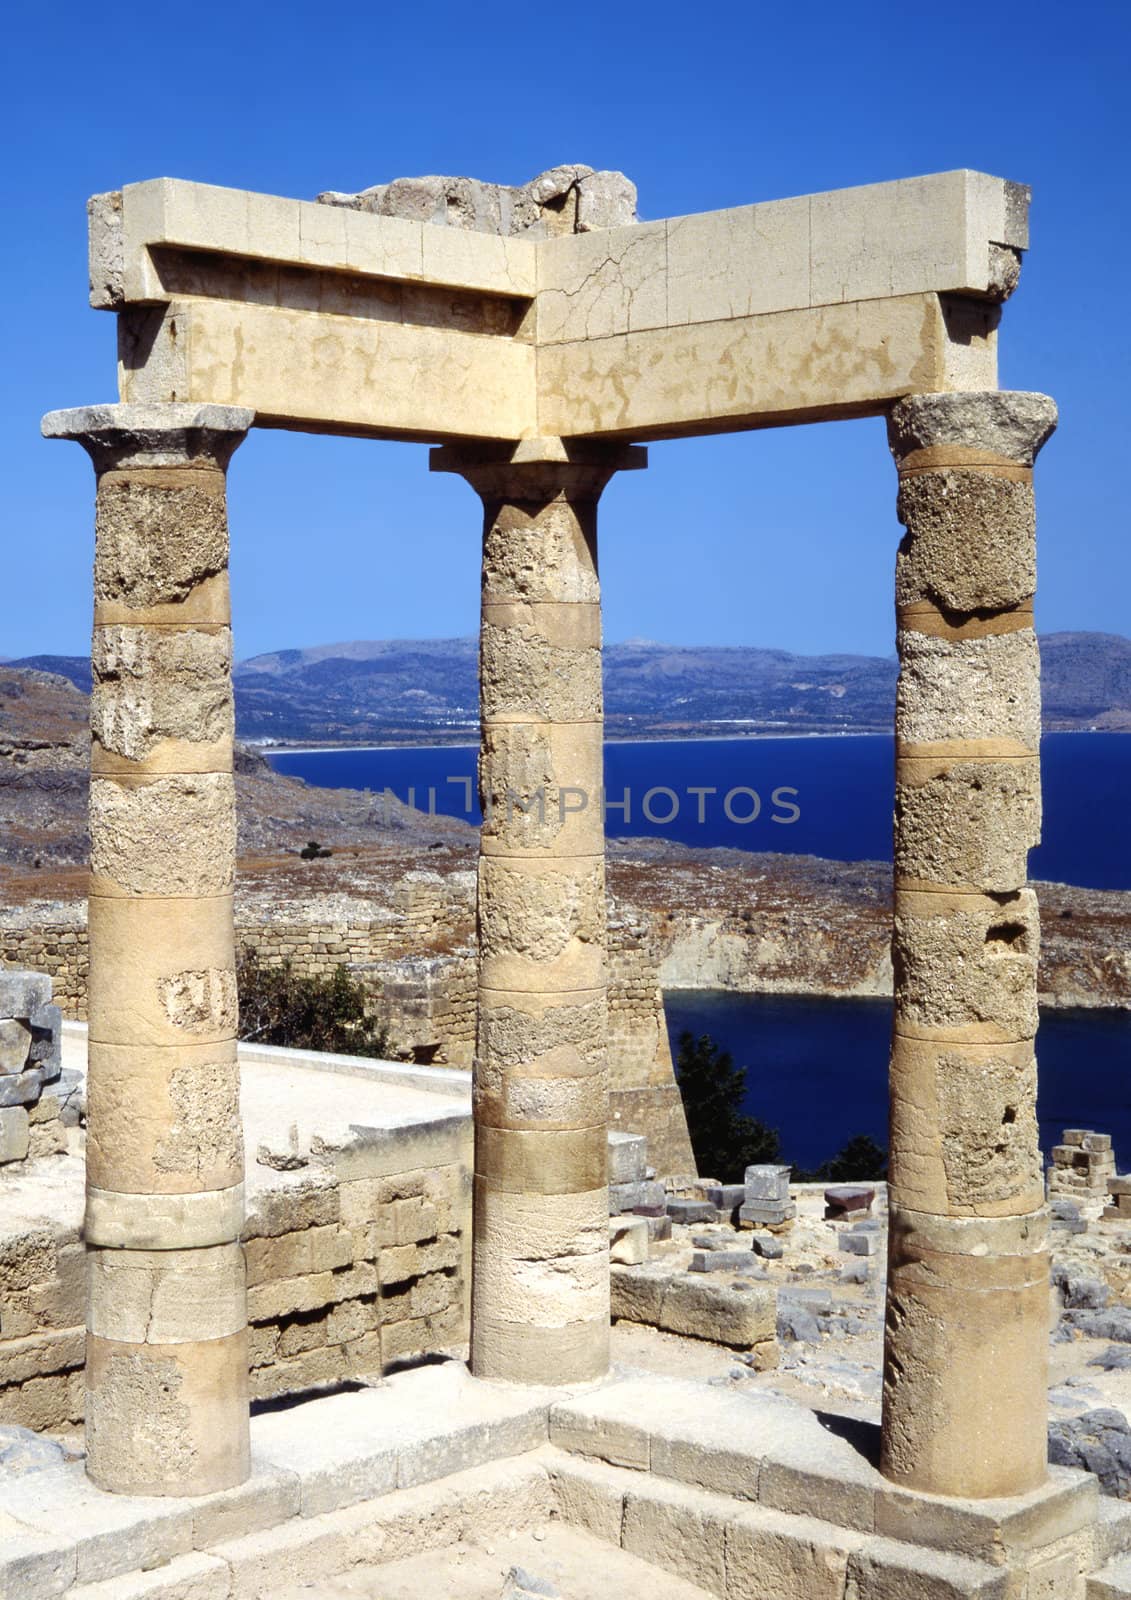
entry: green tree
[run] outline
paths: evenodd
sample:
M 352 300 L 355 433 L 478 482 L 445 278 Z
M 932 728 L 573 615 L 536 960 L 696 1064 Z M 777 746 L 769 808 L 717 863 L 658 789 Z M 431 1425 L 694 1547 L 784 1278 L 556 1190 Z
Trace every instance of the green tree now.
M 278 967 L 262 967 L 254 952 L 244 947 L 240 952 L 237 967 L 240 1007 L 239 1037 L 243 1040 L 305 1050 L 384 1058 L 388 1045 L 387 1032 L 368 1014 L 364 987 L 350 978 L 344 966 L 338 964 L 329 978 L 295 978 L 288 962 Z
M 676 1071 L 698 1171 L 724 1181 L 739 1181 L 747 1165 L 779 1162 L 781 1155 L 779 1132 L 741 1111 L 746 1089 L 746 1069 L 736 1068 L 730 1053 L 719 1048 L 707 1033 L 696 1038 L 688 1031 L 679 1036 Z
M 862 1134 L 852 1137 L 839 1152 L 819 1167 L 816 1175 L 818 1180 L 833 1183 L 877 1181 L 885 1179 L 887 1175 L 887 1151 L 880 1146 L 868 1135 Z

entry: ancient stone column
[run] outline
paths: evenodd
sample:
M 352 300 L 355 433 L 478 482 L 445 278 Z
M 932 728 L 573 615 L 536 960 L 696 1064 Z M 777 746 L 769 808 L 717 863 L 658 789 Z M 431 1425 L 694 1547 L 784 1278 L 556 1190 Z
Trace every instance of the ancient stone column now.
M 92 727 L 88 1118 L 86 1236 L 88 1259 L 86 1456 L 88 1474 L 102 1489 L 139 1494 L 193 1495 L 239 1484 L 249 1471 L 246 1294 L 242 1246 L 243 1158 L 236 1045 L 237 1006 L 232 905 L 236 839 L 232 759 L 233 725 L 225 469 L 253 418 L 251 411 L 209 405 L 104 405 L 48 415 L 44 435 L 80 441 L 94 461 L 97 477 Z
M 600 603 L 596 543 L 596 501 L 615 470 L 645 465 L 643 449 L 579 448 L 536 438 L 496 455 L 443 449 L 433 453 L 433 469 L 461 472 L 479 493 L 485 506 L 480 654 L 481 742 L 479 785 L 483 812 L 478 885 L 479 1007 L 474 1084 L 475 1172 L 471 1355 L 473 1373 L 485 1379 L 552 1384 L 598 1377 L 607 1370 L 609 1334 L 605 906 Z
M 1037 904 L 1027 884 L 1027 853 L 1040 837 L 1039 662 L 1033 615 L 1035 572 L 1034 458 L 1056 424 L 1055 405 L 1040 394 L 986 392 L 919 395 L 895 405 L 888 432 L 900 477 L 898 514 L 906 529 L 896 564 L 899 678 L 896 717 L 894 1012 L 891 1076 L 890 1233 L 881 1467 L 890 1480 L 925 1492 L 973 1497 L 1006 1496 L 1030 1491 L 1045 1479 L 1048 1268 L 1044 1198 L 1036 1119 Z

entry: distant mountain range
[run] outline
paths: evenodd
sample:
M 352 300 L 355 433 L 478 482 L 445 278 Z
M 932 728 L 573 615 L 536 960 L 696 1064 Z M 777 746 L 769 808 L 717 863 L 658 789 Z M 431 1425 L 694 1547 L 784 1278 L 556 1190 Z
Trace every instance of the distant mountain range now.
M 611 737 L 686 737 L 705 734 L 883 732 L 891 730 L 897 669 L 895 658 L 848 655 L 807 656 L 750 647 L 683 646 L 633 640 L 605 648 L 606 729 Z M 296 743 L 465 742 L 474 737 L 477 721 L 476 643 L 471 637 L 443 640 L 356 641 L 272 652 L 241 662 L 235 670 L 237 729 L 242 739 Z M 1091 632 L 1060 632 L 1041 636 L 1045 730 L 1092 728 L 1131 732 L 1131 638 Z M 57 673 L 89 691 L 90 668 L 88 659 L 43 655 L 12 661 L 9 665 Z

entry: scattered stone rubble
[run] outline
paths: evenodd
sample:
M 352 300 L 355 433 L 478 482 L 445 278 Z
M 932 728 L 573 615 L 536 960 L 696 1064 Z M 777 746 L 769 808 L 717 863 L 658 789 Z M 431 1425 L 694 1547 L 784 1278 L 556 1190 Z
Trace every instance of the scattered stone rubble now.
M 62 1153 L 67 1149 L 67 1126 L 78 1122 L 76 1075 L 61 1073 L 61 1011 L 52 1001 L 52 980 L 47 974 L 24 971 L 0 971 L 0 1167 L 43 1155 Z
M 1108 1179 L 1115 1176 L 1116 1165 L 1110 1136 L 1083 1129 L 1065 1129 L 1061 1143 L 1052 1149 L 1052 1162 L 1048 1169 L 1048 1195 L 1066 1195 L 1070 1197 L 1102 1197 L 1106 1195 Z
M 380 215 L 491 234 L 538 239 L 573 233 L 585 233 L 629 225 L 636 221 L 637 188 L 622 172 L 598 171 L 581 164 L 566 164 L 547 170 L 522 186 L 494 184 L 464 177 L 428 176 L 398 179 L 353 194 L 329 190 L 318 195 L 318 202 Z

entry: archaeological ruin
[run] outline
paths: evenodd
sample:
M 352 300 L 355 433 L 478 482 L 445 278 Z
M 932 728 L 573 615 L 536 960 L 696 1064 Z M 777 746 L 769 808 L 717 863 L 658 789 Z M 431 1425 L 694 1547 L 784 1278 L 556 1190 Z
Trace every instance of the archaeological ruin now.
M 1026 188 L 969 170 L 661 220 L 637 222 L 635 188 L 620 175 L 563 166 L 520 188 L 426 178 L 308 202 L 157 178 L 90 201 L 91 304 L 118 317 L 118 401 L 48 414 L 43 434 L 83 445 L 96 472 L 85 1214 L 85 1464 L 65 1479 L 78 1511 L 54 1530 L 34 1511 L 32 1479 L 0 1499 L 13 1554 L 0 1554 L 0 1594 L 235 1599 L 455 1540 L 466 1525 L 522 1530 L 555 1518 L 658 1573 L 654 1593 L 787 1600 L 1068 1600 L 1131 1545 L 1131 1521 L 1086 1472 L 1048 1465 L 1049 1221 L 1036 1124 L 1037 916 L 1026 865 L 1041 824 L 1033 463 L 1057 424 L 1050 398 L 997 388 L 998 327 L 1028 244 Z M 669 1068 L 622 1079 L 608 1013 L 598 502 L 614 474 L 646 470 L 649 441 L 860 417 L 884 417 L 899 488 L 893 537 L 898 654 L 890 1177 L 884 1204 L 793 1193 L 784 1167 L 664 1183 L 628 1134 L 609 1140 L 610 1091 L 648 1090 L 659 1139 L 679 1102 Z M 340 1134 L 319 1177 L 277 1116 L 265 1163 L 246 1171 L 236 1034 L 233 742 L 226 481 L 252 427 L 430 443 L 432 470 L 461 476 L 482 505 L 481 798 L 472 1118 L 425 1078 L 389 1080 L 390 1129 L 365 1132 L 377 1079 L 335 1090 Z M 881 1424 L 877 1438 L 792 1400 L 610 1368 L 610 1316 L 694 1336 L 701 1317 L 760 1374 L 778 1364 L 774 1282 L 726 1282 L 709 1236 L 686 1274 L 646 1265 L 649 1239 L 722 1221 L 762 1273 L 805 1217 L 835 1240 L 862 1284 L 881 1225 L 889 1234 Z M 391 1377 L 250 1418 L 249 1400 L 375 1372 Z M 471 1361 L 394 1372 L 395 1357 L 452 1348 L 465 1330 Z M 335 1366 L 315 1369 L 300 1331 L 330 1321 Z M 439 1157 L 411 1123 L 430 1094 L 446 1131 Z

